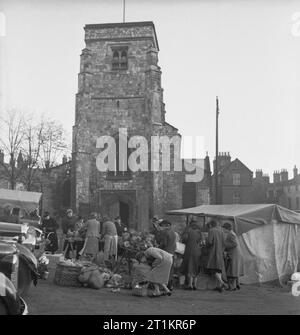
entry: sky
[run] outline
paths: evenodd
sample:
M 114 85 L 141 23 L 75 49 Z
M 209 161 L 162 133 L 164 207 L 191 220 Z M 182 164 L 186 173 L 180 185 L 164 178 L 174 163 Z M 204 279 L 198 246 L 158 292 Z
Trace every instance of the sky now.
M 272 176 L 273 170 L 288 169 L 291 176 L 294 165 L 300 166 L 300 136 L 298 132 L 300 101 L 300 34 L 295 33 L 295 25 L 300 19 L 300 0 L 265 0 L 216 1 L 126 0 L 126 21 L 154 21 L 160 49 L 159 55 L 166 108 L 166 121 L 177 127 L 183 136 L 203 136 L 204 147 L 212 159 L 215 155 L 215 98 L 219 97 L 220 112 L 219 123 L 219 151 L 230 152 L 232 159 L 238 158 L 253 171 L 260 169 Z M 49 115 L 62 122 L 71 137 L 75 113 L 75 95 L 77 91 L 77 79 L 81 51 L 84 47 L 84 24 L 96 23 L 122 22 L 123 0 L 0 0 L 0 22 L 5 14 L 5 36 L 0 36 L 0 96 L 1 110 L 12 107 L 36 113 Z

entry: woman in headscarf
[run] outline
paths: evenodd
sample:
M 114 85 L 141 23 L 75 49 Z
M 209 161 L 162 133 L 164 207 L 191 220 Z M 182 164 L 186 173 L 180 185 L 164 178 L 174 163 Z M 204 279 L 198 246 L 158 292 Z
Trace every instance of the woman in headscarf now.
M 197 282 L 197 277 L 199 273 L 200 267 L 199 261 L 200 263 L 201 250 L 200 246 L 201 240 L 201 235 L 200 228 L 195 220 L 192 220 L 189 226 L 185 231 L 182 236 L 182 242 L 185 243 L 185 250 L 181 267 L 181 273 L 186 276 L 188 285 L 185 289 L 192 290 L 196 290 Z
M 238 238 L 234 231 L 233 231 L 231 222 L 226 222 L 222 225 L 225 230 L 226 234 L 225 247 L 225 251 L 227 252 L 226 267 L 226 271 L 228 282 L 228 290 L 233 291 L 240 288 L 239 281 L 239 277 L 243 275 L 243 262 L 239 242 Z
M 145 276 L 148 282 L 153 284 L 154 290 L 151 297 L 158 297 L 162 295 L 171 295 L 171 291 L 167 287 L 169 279 L 170 272 L 173 261 L 173 256 L 167 252 L 161 249 L 153 247 L 150 247 L 136 256 L 139 261 L 151 265 L 151 269 Z M 161 293 L 159 286 L 162 286 L 164 293 Z

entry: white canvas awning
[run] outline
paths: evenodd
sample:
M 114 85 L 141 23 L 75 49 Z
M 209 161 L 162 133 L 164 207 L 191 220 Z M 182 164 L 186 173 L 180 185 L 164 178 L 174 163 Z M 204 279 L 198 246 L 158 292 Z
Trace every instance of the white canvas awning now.
M 31 192 L 14 190 L 4 189 L 0 189 L 0 206 L 9 205 L 16 206 L 29 210 L 33 210 L 38 207 L 41 199 L 42 193 L 36 192 Z
M 300 213 L 296 212 L 275 204 L 232 204 L 228 205 L 205 205 L 184 209 L 173 210 L 166 213 L 169 215 L 191 215 L 213 217 L 224 219 L 233 219 L 235 224 L 235 231 L 240 234 L 263 225 L 272 223 L 273 220 L 282 223 L 296 224 L 300 226 Z

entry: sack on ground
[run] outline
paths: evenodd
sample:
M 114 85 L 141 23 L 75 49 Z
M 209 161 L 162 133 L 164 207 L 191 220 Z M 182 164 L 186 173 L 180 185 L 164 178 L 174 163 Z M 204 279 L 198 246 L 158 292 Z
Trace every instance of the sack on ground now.
M 81 272 L 78 277 L 78 281 L 82 283 L 83 284 L 87 284 L 89 283 L 89 279 L 93 271 L 98 270 L 98 267 L 96 266 L 91 266 L 82 269 Z
M 89 287 L 96 289 L 99 289 L 103 287 L 105 282 L 104 281 L 103 273 L 102 275 L 99 270 L 94 270 L 91 275 L 88 281 Z

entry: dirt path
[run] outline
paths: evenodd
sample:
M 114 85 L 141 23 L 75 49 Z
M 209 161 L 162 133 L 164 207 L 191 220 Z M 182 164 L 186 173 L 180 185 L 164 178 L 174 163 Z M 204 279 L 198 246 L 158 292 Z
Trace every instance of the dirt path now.
M 33 287 L 29 295 L 26 300 L 28 304 L 30 314 L 79 314 L 94 315 L 123 314 L 139 314 L 148 315 L 155 314 L 159 315 L 163 314 L 168 315 L 172 314 L 176 315 L 199 314 L 199 315 L 220 314 L 300 314 L 300 297 L 295 297 L 289 292 L 277 287 L 259 286 L 248 286 L 243 285 L 241 291 L 220 293 L 213 291 L 204 290 L 194 291 L 175 290 L 171 297 L 164 297 L 153 299 L 132 296 L 130 290 L 122 290 L 114 294 L 108 289 L 95 290 L 86 288 L 77 288 L 61 287 L 48 282 L 40 281 L 37 287 Z

